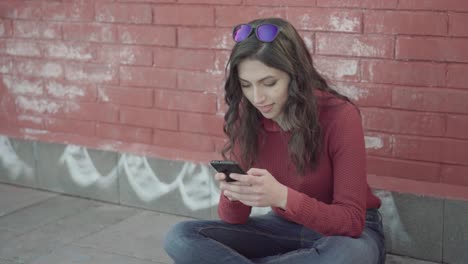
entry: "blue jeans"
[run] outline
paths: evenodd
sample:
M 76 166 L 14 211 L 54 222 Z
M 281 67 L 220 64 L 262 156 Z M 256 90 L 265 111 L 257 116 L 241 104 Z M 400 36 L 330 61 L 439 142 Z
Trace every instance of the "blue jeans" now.
M 343 236 L 324 236 L 298 224 L 284 219 L 272 212 L 261 216 L 250 217 L 247 223 L 243 225 L 233 225 L 217 220 L 194 220 L 181 222 L 173 226 L 166 235 L 164 245 L 166 251 L 176 264 L 195 263 L 237 264 L 250 263 L 279 263 L 338 264 L 342 263 L 379 264 L 384 263 L 385 257 L 384 237 L 381 216 L 377 209 L 367 209 L 365 229 L 359 238 L 354 238 Z

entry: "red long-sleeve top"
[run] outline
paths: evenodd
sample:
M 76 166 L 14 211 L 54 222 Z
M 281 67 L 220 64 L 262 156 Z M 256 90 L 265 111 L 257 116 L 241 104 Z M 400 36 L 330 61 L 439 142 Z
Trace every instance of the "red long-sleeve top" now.
M 366 156 L 364 138 L 360 115 L 357 109 L 350 103 L 321 92 L 316 92 L 319 120 L 323 137 L 322 150 L 316 170 L 308 169 L 303 177 L 299 175 L 289 157 L 287 144 L 292 133 L 283 131 L 274 121 L 265 118 L 261 120 L 264 133 L 259 133 L 259 148 L 256 162 L 253 167 L 267 170 L 281 183 L 288 187 L 286 211 L 280 208 L 272 207 L 273 211 L 280 216 L 309 228 L 324 235 L 341 235 L 357 237 L 361 235 L 365 222 L 366 208 L 380 208 L 381 200 L 372 193 L 367 182 L 366 173 Z M 218 210 L 219 217 L 226 222 L 234 224 L 241 224 L 246 223 L 252 208 L 238 201 L 232 202 L 221 194 Z

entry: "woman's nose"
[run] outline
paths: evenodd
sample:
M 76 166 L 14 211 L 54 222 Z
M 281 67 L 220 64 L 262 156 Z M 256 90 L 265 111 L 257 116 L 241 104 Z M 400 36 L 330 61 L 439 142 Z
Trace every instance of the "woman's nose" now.
M 254 89 L 254 94 L 253 92 L 254 102 L 256 104 L 258 104 L 264 101 L 265 100 L 265 96 L 264 95 L 260 90 L 261 89 L 255 88 Z

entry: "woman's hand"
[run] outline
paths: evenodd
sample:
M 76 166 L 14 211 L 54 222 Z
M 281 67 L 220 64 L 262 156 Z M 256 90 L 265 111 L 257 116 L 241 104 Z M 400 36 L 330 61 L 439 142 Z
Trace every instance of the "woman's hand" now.
M 241 186 L 244 185 L 248 185 L 248 184 L 237 181 L 233 182 L 229 182 L 229 183 L 225 181 L 226 179 L 226 175 L 223 173 L 216 173 L 214 178 L 219 184 L 222 193 L 223 192 L 224 192 L 223 186 L 225 186 L 225 184 Z M 238 200 L 231 197 L 224 195 L 231 201 L 238 201 Z M 230 174 L 230 176 L 234 175 L 235 174 Z
M 230 177 L 238 181 L 235 182 L 230 182 L 220 181 L 220 188 L 224 195 L 232 201 L 236 201 L 237 200 L 249 206 L 262 207 L 266 207 L 271 206 L 286 209 L 287 197 L 287 187 L 276 180 L 267 170 L 255 168 L 251 168 L 246 175 L 231 173 Z

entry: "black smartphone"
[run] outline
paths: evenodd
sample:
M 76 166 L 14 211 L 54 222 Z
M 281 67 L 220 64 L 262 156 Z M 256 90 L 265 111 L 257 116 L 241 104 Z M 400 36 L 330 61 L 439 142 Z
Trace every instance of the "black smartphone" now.
M 237 181 L 229 177 L 229 173 L 246 174 L 244 171 L 237 162 L 228 160 L 214 160 L 210 162 L 210 164 L 217 172 L 224 173 L 226 176 L 226 182 L 230 182 Z

